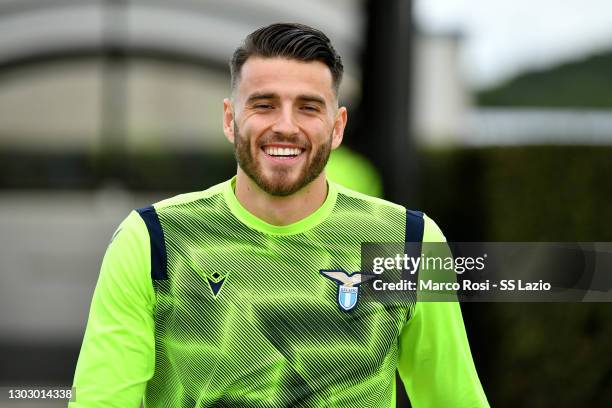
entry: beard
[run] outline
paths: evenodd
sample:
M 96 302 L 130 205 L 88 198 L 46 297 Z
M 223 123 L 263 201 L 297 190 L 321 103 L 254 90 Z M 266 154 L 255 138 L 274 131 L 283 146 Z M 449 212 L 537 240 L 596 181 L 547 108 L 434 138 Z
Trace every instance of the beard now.
M 328 161 L 331 150 L 332 140 L 332 134 L 329 135 L 328 141 L 315 151 L 310 162 L 307 162 L 298 177 L 293 179 L 291 175 L 295 170 L 286 166 L 278 168 L 271 177 L 266 177 L 261 167 L 261 165 L 253 156 L 249 140 L 243 139 L 235 123 L 234 125 L 234 154 L 237 162 L 241 169 L 257 184 L 260 189 L 273 196 L 288 196 L 298 191 L 307 185 L 320 175 Z M 280 142 L 292 143 L 306 150 L 300 154 L 307 154 L 312 146 L 310 143 L 300 143 L 297 137 L 290 137 L 278 136 L 273 138 L 267 138 L 259 142 L 256 147 L 258 151 L 265 143 Z

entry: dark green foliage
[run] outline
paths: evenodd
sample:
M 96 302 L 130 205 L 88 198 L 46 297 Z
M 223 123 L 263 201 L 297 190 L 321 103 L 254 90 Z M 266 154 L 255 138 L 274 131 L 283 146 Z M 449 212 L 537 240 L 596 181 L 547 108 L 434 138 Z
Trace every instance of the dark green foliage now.
M 478 322 L 471 337 L 483 337 L 489 349 L 485 351 L 486 358 L 480 373 L 492 406 L 497 407 L 567 407 L 588 406 L 597 407 L 612 406 L 612 362 L 610 358 L 610 339 L 612 335 L 612 325 L 609 321 L 612 304 L 519 304 L 479 304 Z M 473 353 L 481 353 L 472 342 Z
M 569 63 L 545 70 L 525 73 L 497 87 L 479 92 L 476 97 L 479 106 L 514 106 L 525 107 L 612 108 L 612 51 L 579 61 Z
M 427 151 L 424 155 L 422 207 L 437 221 L 450 240 L 520 241 L 612 241 L 612 147 L 541 146 Z M 612 304 L 467 304 L 463 307 L 474 358 L 491 405 L 495 407 L 612 406 L 612 324 L 609 317 L 612 313 Z
M 612 241 L 612 147 L 590 146 L 531 146 L 527 147 L 498 147 L 475 149 L 429 151 L 425 153 L 423 174 L 425 178 L 422 207 L 443 225 L 449 239 L 461 240 L 519 241 Z

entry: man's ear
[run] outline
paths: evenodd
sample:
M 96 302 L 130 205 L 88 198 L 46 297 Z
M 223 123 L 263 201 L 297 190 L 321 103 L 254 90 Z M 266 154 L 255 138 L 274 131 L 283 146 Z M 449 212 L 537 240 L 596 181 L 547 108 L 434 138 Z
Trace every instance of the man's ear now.
M 225 135 L 229 142 L 233 144 L 235 136 L 234 133 L 234 113 L 232 103 L 229 98 L 225 98 L 223 102 L 223 130 Z
M 333 130 L 332 135 L 332 149 L 336 149 L 341 143 L 343 139 L 344 131 L 346 126 L 347 120 L 347 110 L 344 106 L 339 108 L 335 118 Z

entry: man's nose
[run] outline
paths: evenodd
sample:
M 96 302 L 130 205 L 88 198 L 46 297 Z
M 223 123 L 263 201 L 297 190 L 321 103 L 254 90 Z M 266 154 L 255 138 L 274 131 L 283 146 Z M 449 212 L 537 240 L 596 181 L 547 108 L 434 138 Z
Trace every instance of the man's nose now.
M 289 135 L 293 135 L 298 133 L 299 129 L 295 121 L 295 117 L 291 108 L 287 107 L 280 110 L 276 118 L 271 130 L 276 133 L 280 134 Z

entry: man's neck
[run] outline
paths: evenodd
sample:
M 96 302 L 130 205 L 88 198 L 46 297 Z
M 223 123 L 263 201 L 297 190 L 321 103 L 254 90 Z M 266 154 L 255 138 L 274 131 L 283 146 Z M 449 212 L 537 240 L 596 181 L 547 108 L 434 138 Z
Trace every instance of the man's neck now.
M 238 167 L 235 190 L 236 198 L 245 209 L 260 219 L 270 224 L 280 226 L 288 225 L 296 222 L 306 217 L 314 212 L 322 206 L 327 196 L 327 184 L 324 171 L 314 180 L 305 187 L 295 193 L 288 196 L 273 196 L 264 191 Z

